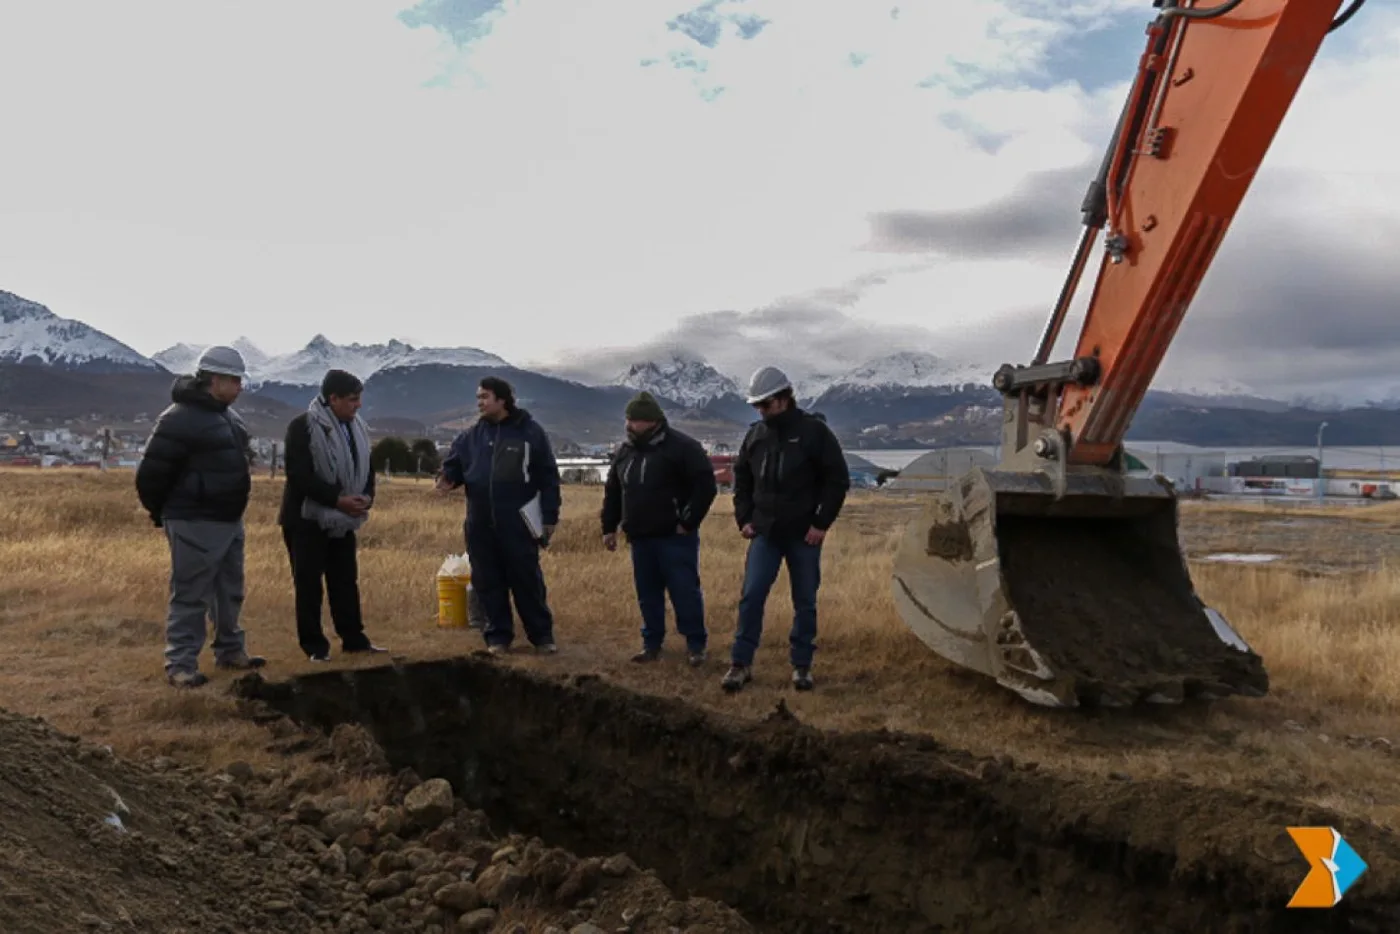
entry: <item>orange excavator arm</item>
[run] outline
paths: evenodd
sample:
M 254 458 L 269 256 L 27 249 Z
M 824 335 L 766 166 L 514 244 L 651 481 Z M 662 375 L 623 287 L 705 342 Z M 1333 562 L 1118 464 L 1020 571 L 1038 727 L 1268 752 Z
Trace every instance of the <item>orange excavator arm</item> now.
M 1166 479 L 1124 470 L 1123 443 L 1127 429 L 1323 41 L 1365 2 L 1354 0 L 1338 15 L 1340 0 L 1160 0 L 1145 54 L 1105 159 L 1082 207 L 1085 227 L 1069 275 L 1030 365 L 1001 367 L 992 379 L 1004 400 L 1001 455 L 995 467 L 974 466 L 954 479 L 905 530 L 895 561 L 891 592 L 903 621 L 924 644 L 955 664 L 983 673 L 1034 704 L 1052 706 L 1160 704 L 1232 696 L 1264 696 L 1270 683 L 1262 659 L 1224 617 L 1197 594 L 1179 541 L 1176 491 Z M 1047 363 L 1099 233 L 1106 248 L 1072 359 Z
M 1355 0 L 1338 16 L 1342 0 L 1218 0 L 1208 6 L 1191 0 L 1159 0 L 1160 14 L 1147 28 L 1148 44 L 1107 155 L 1083 205 L 1085 229 L 1066 282 L 1030 367 L 1003 366 L 993 381 L 998 389 L 1027 403 L 1034 394 L 1050 407 L 1037 421 L 1056 430 L 1060 450 L 1040 452 L 1067 465 L 1109 466 L 1114 460 L 1130 424 L 1273 139 L 1326 36 L 1352 16 L 1365 0 Z M 1073 358 L 1065 363 L 1047 363 L 1097 236 L 1106 224 L 1105 250 Z

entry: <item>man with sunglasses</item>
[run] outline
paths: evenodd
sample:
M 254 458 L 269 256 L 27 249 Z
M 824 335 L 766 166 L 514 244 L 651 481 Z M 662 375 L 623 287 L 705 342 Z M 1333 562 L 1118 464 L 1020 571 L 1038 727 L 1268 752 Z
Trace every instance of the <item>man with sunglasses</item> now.
M 822 545 L 843 504 L 850 485 L 849 471 L 840 444 L 823 419 L 798 407 L 791 382 L 781 370 L 772 366 L 759 369 L 750 380 L 747 400 L 762 416 L 748 431 L 733 465 L 735 519 L 741 533 L 749 542 L 736 636 L 731 652 L 731 666 L 721 682 L 725 691 L 736 692 L 752 679 L 752 663 L 761 638 L 767 597 L 782 565 L 787 563 L 794 613 L 789 642 L 793 686 L 800 691 L 813 688 L 811 669 L 817 629 L 817 599 Z

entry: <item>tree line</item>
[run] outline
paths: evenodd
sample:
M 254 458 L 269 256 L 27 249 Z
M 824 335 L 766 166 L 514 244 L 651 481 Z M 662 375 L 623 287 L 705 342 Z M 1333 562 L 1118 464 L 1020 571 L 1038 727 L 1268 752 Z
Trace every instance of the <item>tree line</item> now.
M 390 472 L 395 474 L 434 473 L 440 468 L 440 457 L 434 442 L 426 438 L 420 438 L 410 443 L 399 437 L 390 436 L 382 438 L 373 444 L 371 450 L 371 469 L 376 473 Z

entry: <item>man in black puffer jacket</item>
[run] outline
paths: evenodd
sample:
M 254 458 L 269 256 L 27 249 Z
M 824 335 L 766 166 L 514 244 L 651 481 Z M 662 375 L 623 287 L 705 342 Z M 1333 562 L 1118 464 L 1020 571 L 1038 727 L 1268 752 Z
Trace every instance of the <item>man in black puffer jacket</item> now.
M 244 516 L 251 494 L 251 452 L 248 432 L 231 405 L 241 391 L 245 371 L 241 355 L 233 347 L 209 347 L 198 360 L 195 375 L 178 377 L 172 387 L 173 404 L 161 413 L 148 440 L 134 480 L 139 498 L 155 525 L 164 529 L 171 552 L 170 594 L 166 630 L 165 668 L 169 682 L 178 687 L 198 687 L 208 680 L 198 669 L 198 658 L 206 638 L 206 615 L 212 613 L 215 625 L 213 648 L 217 667 L 242 670 L 261 667 L 266 660 L 246 653 L 245 634 L 238 624 L 244 596 Z
M 628 440 L 617 451 L 607 477 L 601 517 L 605 547 L 614 551 L 619 527 L 627 536 L 631 550 L 635 586 L 642 619 L 642 650 L 632 657 L 635 662 L 654 661 L 659 657 L 665 633 L 666 592 L 670 593 L 678 633 L 686 640 L 690 665 L 697 666 L 705 661 L 707 642 L 703 595 L 698 568 L 699 528 L 718 492 L 713 467 L 701 443 L 671 427 L 652 394 L 641 391 L 625 409 Z

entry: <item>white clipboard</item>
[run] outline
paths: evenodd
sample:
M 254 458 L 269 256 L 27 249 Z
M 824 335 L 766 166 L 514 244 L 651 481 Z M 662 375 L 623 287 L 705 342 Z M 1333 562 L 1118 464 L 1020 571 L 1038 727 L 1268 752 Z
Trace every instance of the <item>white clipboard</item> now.
M 544 534 L 541 501 L 538 493 L 519 510 L 520 514 L 531 534 L 537 540 L 542 539 Z

